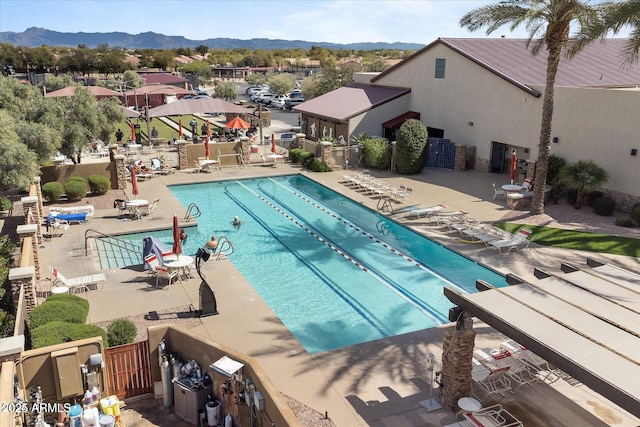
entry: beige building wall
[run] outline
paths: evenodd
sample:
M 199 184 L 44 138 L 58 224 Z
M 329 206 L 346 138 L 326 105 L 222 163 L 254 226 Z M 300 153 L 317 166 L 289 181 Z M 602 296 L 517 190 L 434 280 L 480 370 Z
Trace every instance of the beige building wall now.
M 383 136 L 383 130 L 381 124 L 402 114 L 410 110 L 411 93 L 397 98 L 382 105 L 350 119 L 349 123 L 350 135 L 357 135 L 364 133 L 370 136 Z

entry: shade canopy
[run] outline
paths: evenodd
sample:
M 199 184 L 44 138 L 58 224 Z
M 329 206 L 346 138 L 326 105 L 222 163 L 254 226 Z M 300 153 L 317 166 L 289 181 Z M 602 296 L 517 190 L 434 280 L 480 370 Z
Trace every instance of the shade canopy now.
M 96 98 L 100 99 L 106 97 L 118 97 L 122 95 L 120 93 L 103 87 L 97 86 L 69 86 L 62 89 L 46 93 L 44 97 L 67 97 L 72 96 L 79 87 L 83 87 L 89 90 Z
M 251 125 L 240 117 L 236 116 L 231 120 L 227 123 L 225 125 L 226 128 L 233 129 L 248 129 L 252 126 Z
M 202 97 L 196 99 L 192 98 L 188 99 L 182 99 L 178 101 L 156 107 L 149 110 L 149 117 L 160 117 L 187 114 L 222 113 L 251 114 L 251 110 L 218 98 Z
M 137 118 L 141 116 L 141 114 L 135 110 L 123 107 L 122 107 L 125 112 L 125 116 L 128 118 Z

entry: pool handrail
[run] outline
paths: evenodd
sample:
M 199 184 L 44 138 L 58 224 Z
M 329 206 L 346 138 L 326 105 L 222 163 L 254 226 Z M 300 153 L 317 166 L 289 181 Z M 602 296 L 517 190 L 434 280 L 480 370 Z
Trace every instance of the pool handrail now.
M 190 203 L 188 207 L 184 217 L 184 221 L 190 221 L 199 217 L 203 214 L 202 213 L 196 203 L 192 202 L 193 203 Z
M 115 237 L 115 236 L 103 233 L 94 229 L 87 229 L 85 232 L 85 256 L 89 255 L 88 254 L 88 242 L 90 238 L 103 240 L 103 242 L 119 248 L 128 252 L 139 254 L 141 249 L 129 241 Z M 112 239 L 117 242 L 109 241 L 104 241 L 105 238 Z M 87 235 L 91 232 L 95 233 L 97 235 Z

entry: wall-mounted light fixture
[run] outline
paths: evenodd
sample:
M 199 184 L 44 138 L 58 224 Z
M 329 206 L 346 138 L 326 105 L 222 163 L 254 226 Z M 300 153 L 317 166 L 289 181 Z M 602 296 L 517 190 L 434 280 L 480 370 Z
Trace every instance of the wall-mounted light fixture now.
M 466 124 L 468 124 L 468 126 L 472 127 L 474 126 L 474 122 L 470 121 Z
M 636 156 L 638 151 L 637 149 L 631 149 L 631 156 Z
M 557 143 L 559 142 L 559 138 L 557 137 L 553 137 L 552 140 L 553 143 Z

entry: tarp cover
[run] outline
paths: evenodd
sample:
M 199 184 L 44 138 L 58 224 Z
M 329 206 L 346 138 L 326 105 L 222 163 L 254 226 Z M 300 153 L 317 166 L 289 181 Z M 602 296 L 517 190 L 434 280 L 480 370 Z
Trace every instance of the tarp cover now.
M 151 254 L 155 254 L 160 264 L 163 265 L 163 258 L 162 254 L 167 251 L 164 244 L 157 239 L 151 236 L 148 236 L 143 239 L 143 261 L 147 255 Z M 149 265 L 144 261 L 144 269 L 147 270 L 149 269 Z

